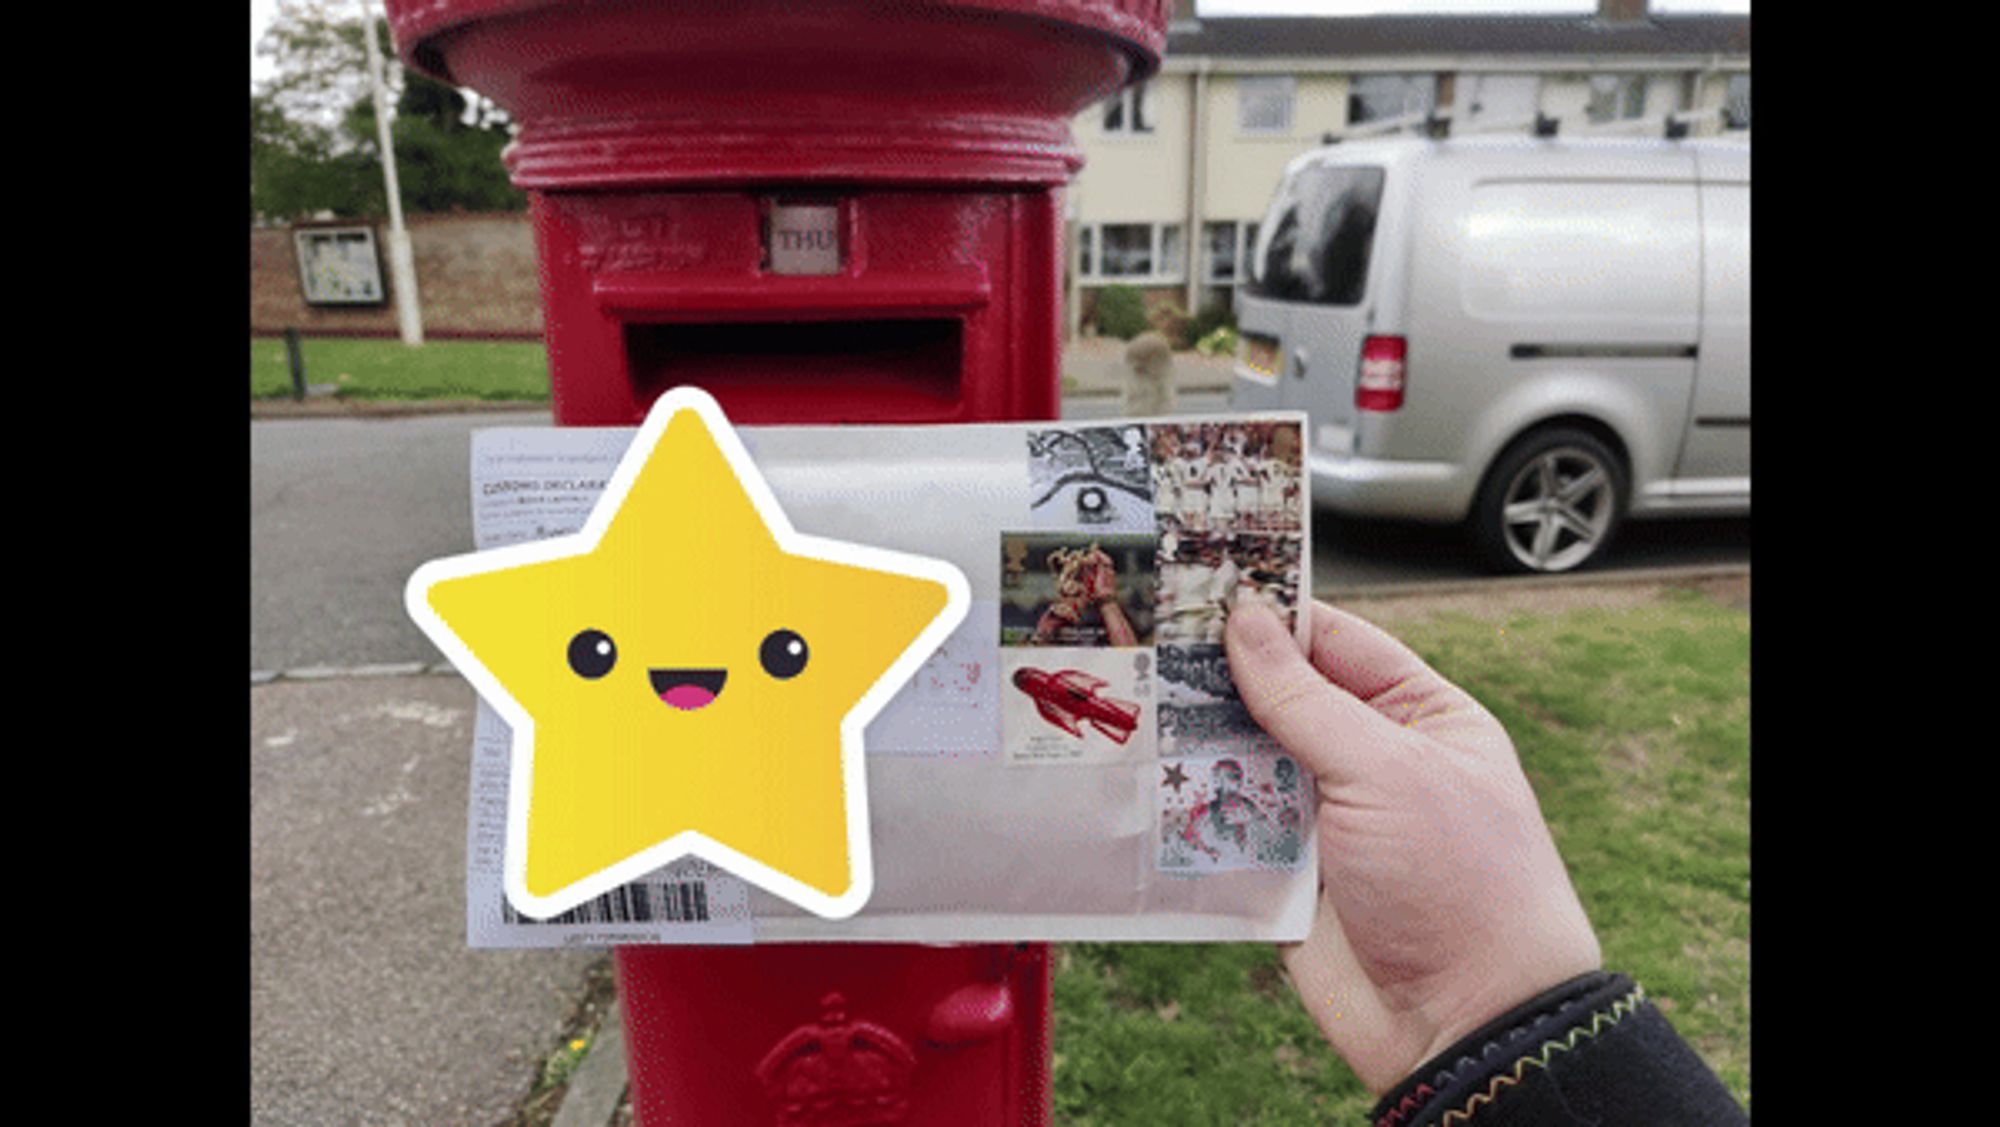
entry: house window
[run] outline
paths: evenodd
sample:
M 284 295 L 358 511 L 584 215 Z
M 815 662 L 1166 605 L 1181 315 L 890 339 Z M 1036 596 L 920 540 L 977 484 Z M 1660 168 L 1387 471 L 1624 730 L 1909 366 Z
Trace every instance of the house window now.
M 1149 280 L 1159 283 L 1185 278 L 1186 258 L 1184 228 L 1179 224 L 1139 224 L 1081 224 L 1078 229 L 1078 276 L 1086 280 Z
M 1738 74 L 1729 78 L 1724 105 L 1724 125 L 1726 130 L 1750 130 L 1750 75 Z
M 1288 76 L 1242 77 L 1237 80 L 1238 96 L 1238 130 L 1245 134 L 1289 135 L 1293 128 L 1293 109 L 1295 97 L 1295 80 Z
M 1437 82 L 1434 74 L 1364 74 L 1354 76 L 1349 87 L 1348 122 L 1354 125 L 1415 115 L 1427 115 L 1435 107 Z
M 1141 83 L 1126 88 L 1104 103 L 1103 131 L 1108 134 L 1147 134 L 1153 131 L 1148 83 Z
M 1185 254 L 1183 228 L 1178 224 L 1170 224 L 1159 227 L 1159 273 L 1166 276 L 1185 276 Z
M 1204 232 L 1208 258 L 1205 279 L 1212 283 L 1229 283 L 1235 281 L 1237 264 L 1240 259 L 1237 250 L 1237 224 L 1230 222 L 1204 224 Z
M 1520 128 L 1532 122 L 1540 108 L 1541 77 L 1537 75 L 1500 74 L 1461 74 L 1456 81 L 1453 132 L 1481 125 L 1491 125 L 1498 128 Z
M 1103 225 L 1100 229 L 1103 242 L 1102 275 L 1106 277 L 1143 277 L 1152 275 L 1153 251 L 1153 229 L 1150 225 L 1134 224 Z
M 1623 120 L 1634 120 L 1644 116 L 1646 92 L 1646 80 L 1644 75 L 1593 75 L 1590 79 L 1590 96 L 1587 108 L 1587 119 L 1592 123 L 1600 124 Z
M 1213 222 L 1204 225 L 1205 268 L 1203 278 L 1209 284 L 1229 286 L 1239 280 L 1241 267 L 1255 246 L 1257 223 Z

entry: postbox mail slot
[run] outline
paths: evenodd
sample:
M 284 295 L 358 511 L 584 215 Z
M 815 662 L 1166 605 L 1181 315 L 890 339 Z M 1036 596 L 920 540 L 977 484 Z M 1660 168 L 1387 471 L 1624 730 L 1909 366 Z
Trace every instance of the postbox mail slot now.
M 627 359 L 637 401 L 649 402 L 670 387 L 687 383 L 705 389 L 734 414 L 777 422 L 795 420 L 871 422 L 951 417 L 960 405 L 964 325 L 959 318 L 885 318 L 826 320 L 731 320 L 628 323 L 623 327 Z
M 942 274 L 875 273 L 854 277 L 775 276 L 719 279 L 707 276 L 628 274 L 605 274 L 591 279 L 591 291 L 598 310 L 613 316 L 628 317 L 666 314 L 678 317 L 727 314 L 752 309 L 758 318 L 910 314 L 917 316 L 971 312 L 989 303 L 992 289 L 984 271 L 966 270 Z

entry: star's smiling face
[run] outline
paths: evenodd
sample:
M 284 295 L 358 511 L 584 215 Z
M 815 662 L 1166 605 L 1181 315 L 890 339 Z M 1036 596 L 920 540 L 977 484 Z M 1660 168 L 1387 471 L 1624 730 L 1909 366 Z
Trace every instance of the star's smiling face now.
M 535 629 L 502 649 L 489 645 L 493 663 L 511 665 L 522 705 L 535 715 L 530 698 L 577 730 L 607 722 L 600 738 L 614 742 L 674 746 L 696 720 L 721 723 L 809 711 L 835 711 L 865 688 L 866 669 L 840 667 L 863 654 L 868 662 L 893 656 L 852 636 L 869 625 L 845 599 L 868 598 L 870 584 L 852 568 L 827 574 L 828 563 L 797 560 L 765 544 L 723 549 L 648 566 L 643 585 L 624 584 L 603 561 L 587 556 L 541 565 L 521 578 L 534 586 L 538 614 L 512 616 L 515 631 L 534 621 Z M 819 653 L 808 637 L 833 638 L 831 655 Z
M 649 683 L 662 702 L 674 708 L 684 711 L 697 710 L 713 703 L 726 684 L 728 671 L 724 669 L 656 669 L 648 671 Z
M 689 830 L 832 897 L 840 896 L 854 881 L 843 759 L 842 721 L 952 602 L 945 582 L 786 549 L 695 412 L 675 414 L 595 545 L 566 555 L 435 581 L 427 589 L 428 605 L 533 722 L 532 767 L 524 884 L 530 896 L 547 897 Z
M 676 709 L 690 711 L 706 707 L 715 701 L 728 682 L 728 668 L 656 668 L 648 669 L 648 684 L 662 702 Z M 758 649 L 758 662 L 767 676 L 777 680 L 790 680 L 804 671 L 810 651 L 803 638 L 795 631 L 780 628 L 765 636 Z M 573 655 L 572 668 L 588 679 L 591 674 L 578 667 Z M 587 631 L 592 636 L 599 632 Z

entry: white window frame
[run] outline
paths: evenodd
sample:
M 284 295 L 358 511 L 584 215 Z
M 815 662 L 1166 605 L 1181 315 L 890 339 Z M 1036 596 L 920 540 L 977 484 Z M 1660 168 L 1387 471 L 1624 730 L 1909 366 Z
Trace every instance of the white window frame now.
M 1393 122 L 1416 119 L 1436 111 L 1438 104 L 1439 73 L 1434 71 L 1394 72 L 1370 73 L 1354 76 L 1350 81 L 1347 124 L 1350 128 L 1381 122 Z M 1408 109 L 1411 99 L 1406 96 L 1401 112 L 1372 118 L 1358 118 L 1353 115 L 1354 103 L 1360 96 L 1354 88 L 1363 84 L 1363 80 L 1383 81 L 1391 79 L 1398 80 L 1401 85 L 1413 89 L 1429 84 L 1428 98 L 1420 99 L 1422 107 L 1416 110 Z
M 1644 119 L 1649 94 L 1650 74 L 1635 72 L 1592 73 L 1587 79 L 1588 95 L 1585 105 L 1584 117 L 1591 124 L 1601 125 Z M 1596 117 L 1600 83 L 1610 83 L 1611 114 L 1606 117 Z M 1637 93 L 1637 106 L 1634 110 L 1630 104 L 1633 90 Z
M 1495 130 L 1521 131 L 1530 128 L 1541 110 L 1547 84 L 1545 75 L 1533 73 L 1483 72 L 1461 72 L 1455 83 L 1452 126 L 1453 133 Z M 1529 91 L 1527 114 L 1502 119 L 1485 101 L 1507 85 L 1513 83 L 1513 91 Z
M 1744 86 L 1742 101 L 1747 108 L 1749 100 L 1749 87 L 1750 77 L 1748 72 L 1730 75 L 1725 86 L 1721 120 L 1726 131 L 1734 132 L 1750 130 L 1747 112 L 1742 124 L 1738 124 L 1734 114 L 1734 91 L 1739 78 Z
M 1078 223 L 1077 236 L 1081 244 L 1088 245 L 1091 251 L 1087 271 L 1080 255 L 1077 275 L 1079 282 L 1095 285 L 1119 284 L 1160 285 L 1186 282 L 1188 244 L 1183 223 L 1107 222 Z M 1149 231 L 1149 274 L 1109 274 L 1104 271 L 1105 251 L 1103 232 L 1104 227 L 1146 227 Z M 1167 270 L 1166 253 L 1169 228 L 1181 229 L 1179 262 Z
M 1237 133 L 1246 136 L 1290 136 L 1294 129 L 1297 87 L 1294 76 L 1280 75 L 1246 76 L 1237 77 Z M 1266 127 L 1255 127 L 1246 122 L 1245 113 L 1251 103 L 1250 92 L 1259 88 L 1267 93 L 1282 93 L 1283 103 L 1282 124 Z
M 1241 284 L 1247 277 L 1248 255 L 1253 249 L 1255 236 L 1251 229 L 1259 225 L 1260 220 L 1205 220 L 1203 226 L 1204 230 L 1201 247 L 1202 259 L 1202 281 L 1204 285 L 1218 287 L 1231 287 Z M 1217 276 L 1208 235 L 1208 227 L 1232 227 L 1231 237 L 1234 246 L 1233 275 L 1226 278 Z
M 1156 131 L 1151 112 L 1150 82 L 1141 82 L 1122 89 L 1110 99 L 1099 105 L 1100 131 L 1107 136 L 1125 136 L 1142 137 L 1151 135 Z M 1114 101 L 1121 107 L 1119 124 L 1114 127 L 1105 121 L 1105 107 Z M 1141 123 L 1139 127 L 1134 126 L 1135 120 Z

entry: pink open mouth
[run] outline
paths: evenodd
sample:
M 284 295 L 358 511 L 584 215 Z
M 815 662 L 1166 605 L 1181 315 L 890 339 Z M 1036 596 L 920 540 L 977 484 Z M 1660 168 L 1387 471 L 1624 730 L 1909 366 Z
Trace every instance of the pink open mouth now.
M 718 669 L 651 669 L 648 674 L 653 689 L 663 702 L 677 710 L 690 711 L 706 707 L 718 697 L 726 681 L 727 671 Z

